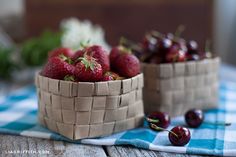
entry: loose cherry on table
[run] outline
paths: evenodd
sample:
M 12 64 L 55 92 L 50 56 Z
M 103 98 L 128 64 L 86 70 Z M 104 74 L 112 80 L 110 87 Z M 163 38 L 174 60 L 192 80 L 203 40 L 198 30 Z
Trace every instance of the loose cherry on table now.
M 188 126 L 192 128 L 196 128 L 200 126 L 203 123 L 213 125 L 218 125 L 227 126 L 231 125 L 231 123 L 219 122 L 213 123 L 215 122 L 210 122 L 204 121 L 204 114 L 202 110 L 198 109 L 192 109 L 188 111 L 185 114 L 185 120 Z
M 169 141 L 175 146 L 183 146 L 187 144 L 190 140 L 191 136 L 189 129 L 181 126 L 177 126 L 173 128 L 170 130 L 169 130 L 159 127 L 156 125 L 152 123 L 150 123 L 150 125 L 153 130 L 162 131 L 167 131 L 169 132 L 168 137 L 169 137 Z
M 188 128 L 186 128 L 181 126 L 177 126 L 173 128 L 172 127 L 171 131 L 170 131 L 168 136 L 171 143 L 176 146 L 183 146 L 187 144 L 190 140 L 191 136 L 191 134 Z
M 146 117 L 148 118 L 146 118 L 149 123 L 150 124 L 155 124 L 157 126 L 165 129 L 166 128 L 170 125 L 170 121 L 171 121 L 170 117 L 167 113 L 158 111 L 154 111 L 156 112 L 153 112 Z M 151 126 L 149 127 L 153 129 L 151 125 L 148 126 Z
M 204 115 L 202 110 L 198 109 L 192 109 L 188 111 L 185 113 L 185 120 L 188 126 L 194 128 L 195 128 L 199 127 L 202 123 L 204 119 Z

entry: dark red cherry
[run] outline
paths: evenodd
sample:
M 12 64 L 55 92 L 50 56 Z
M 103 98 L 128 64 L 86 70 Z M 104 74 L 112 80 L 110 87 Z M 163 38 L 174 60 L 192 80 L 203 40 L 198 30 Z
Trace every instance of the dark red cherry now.
M 191 54 L 187 53 L 186 56 L 187 60 L 190 61 L 196 61 L 200 60 L 200 56 L 197 54 Z
M 183 50 L 183 51 L 187 52 L 187 50 L 186 41 L 182 38 L 176 38 L 175 40 L 174 38 L 173 45 L 179 47 L 179 49 Z
M 171 40 L 175 39 L 174 38 L 174 35 L 171 33 L 167 33 L 166 35 L 166 39 L 167 38 Z
M 169 49 L 172 45 L 172 41 L 170 39 L 166 38 L 162 38 L 159 42 L 158 44 L 159 52 L 160 53 L 165 53 L 168 49 L 169 51 Z
M 198 45 L 196 41 L 192 40 L 188 42 L 187 45 L 187 52 L 190 54 L 197 54 L 198 52 Z
M 202 110 L 198 109 L 192 109 L 188 111 L 185 113 L 185 120 L 188 126 L 192 128 L 196 128 L 200 126 L 203 122 L 204 118 L 204 114 Z
M 173 45 L 169 50 L 166 55 L 165 58 L 166 62 L 170 63 L 173 62 L 184 62 L 186 59 L 186 52 L 179 48 L 179 46 L 175 45 Z
M 164 128 L 164 129 L 168 127 L 170 125 L 170 121 L 171 121 L 170 117 L 167 113 L 163 112 L 155 111 L 157 112 L 154 112 L 150 114 L 147 117 L 147 121 L 150 123 L 148 124 L 152 123 L 159 127 Z M 151 128 L 155 130 L 157 130 L 151 126 L 153 125 L 149 125 L 150 127 Z
M 168 138 L 169 136 L 169 140 L 173 145 L 178 146 L 183 146 L 187 144 L 190 140 L 191 136 L 189 129 L 186 128 L 181 126 L 177 126 L 173 128 L 172 128 L 170 132 L 169 130 Z
M 155 52 L 157 48 L 157 39 L 149 35 L 146 35 L 143 40 L 142 45 L 144 50 L 148 52 Z

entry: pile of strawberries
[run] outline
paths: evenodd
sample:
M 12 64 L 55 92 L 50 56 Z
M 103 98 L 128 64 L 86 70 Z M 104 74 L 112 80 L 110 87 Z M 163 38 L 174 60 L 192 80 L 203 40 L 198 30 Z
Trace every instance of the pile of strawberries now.
M 55 79 L 70 81 L 81 82 L 93 82 L 104 81 L 119 80 L 135 76 L 140 73 L 140 63 L 137 57 L 133 55 L 131 51 L 120 46 L 115 47 L 111 50 L 110 55 L 102 47 L 97 45 L 92 45 L 94 46 L 89 46 L 85 47 L 81 50 L 74 52 L 68 48 L 59 48 L 49 52 L 48 60 L 41 73 L 43 76 Z

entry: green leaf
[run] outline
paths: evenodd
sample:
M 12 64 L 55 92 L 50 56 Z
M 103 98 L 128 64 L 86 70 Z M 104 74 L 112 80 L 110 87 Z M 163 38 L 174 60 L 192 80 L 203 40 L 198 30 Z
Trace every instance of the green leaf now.
M 26 40 L 25 42 L 21 44 L 21 52 L 20 50 L 22 61 L 23 59 L 23 63 L 28 66 L 38 66 L 43 65 L 46 61 L 48 56 L 48 52 L 55 48 L 60 47 L 61 43 L 61 32 L 44 31 L 40 36 Z
M 74 82 L 75 81 L 75 77 L 71 75 L 66 75 L 64 78 L 65 81 L 73 81 Z
M 12 71 L 18 68 L 19 67 L 15 65 L 17 64 L 11 59 L 11 55 L 12 55 L 14 49 L 12 48 L 8 48 L 0 47 L 0 78 L 3 79 L 9 79 L 11 75 Z

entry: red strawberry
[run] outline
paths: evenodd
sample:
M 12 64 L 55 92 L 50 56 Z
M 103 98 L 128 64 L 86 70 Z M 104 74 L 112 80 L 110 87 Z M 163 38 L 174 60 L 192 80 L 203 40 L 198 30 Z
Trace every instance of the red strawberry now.
M 63 48 L 58 48 L 53 50 L 48 53 L 48 56 L 49 58 L 61 55 L 63 55 L 70 58 L 73 56 L 73 51 L 72 50 L 68 48 L 65 48 L 61 47 Z
M 101 46 L 96 45 L 92 46 L 86 47 L 82 50 L 80 50 L 75 53 L 73 57 L 73 60 L 79 59 L 78 58 L 83 56 L 85 54 L 91 56 L 96 59 L 97 62 L 102 66 L 103 70 L 103 72 L 105 72 L 109 70 L 110 70 L 110 63 L 109 59 L 108 54 Z
M 74 66 L 69 63 L 71 61 L 68 58 L 62 55 L 59 56 L 53 57 L 52 57 L 48 59 L 48 61 L 44 67 L 42 71 L 42 75 L 50 78 L 57 79 L 64 79 L 65 76 L 69 75 L 73 75 L 75 68 Z
M 116 80 L 120 79 L 120 76 L 117 74 L 113 72 L 109 71 L 107 71 L 103 76 L 102 81 L 107 81 Z
M 121 55 L 117 58 L 115 67 L 119 75 L 120 74 L 122 76 L 130 78 L 131 77 L 135 76 L 140 73 L 140 63 L 137 57 L 132 54 L 128 53 L 125 53 Z
M 83 50 L 79 50 L 75 52 L 72 58 L 72 59 L 74 62 L 78 62 L 78 60 L 77 59 L 81 57 L 83 57 L 84 53 L 84 51 Z
M 128 49 L 123 46 L 119 45 L 120 46 L 113 47 L 111 51 L 109 56 L 110 60 L 111 68 L 115 70 L 116 70 L 116 62 L 118 57 L 122 54 L 127 53 L 131 53 L 129 49 Z
M 79 58 L 80 62 L 76 63 L 76 69 L 74 75 L 76 76 L 79 81 L 90 82 L 96 82 L 101 80 L 102 78 L 103 70 L 101 65 L 97 62 L 96 62 L 95 58 L 94 58 L 90 56 L 84 55 L 86 56 L 82 57 Z

